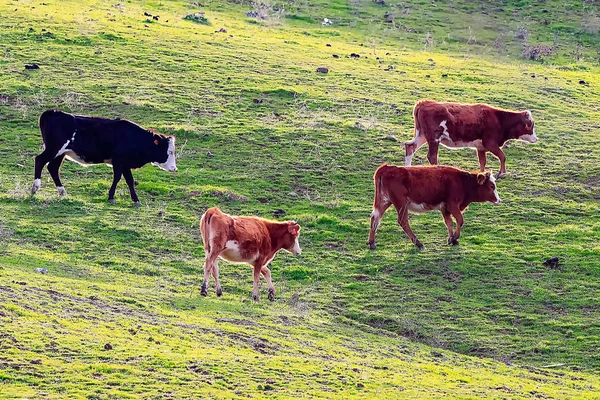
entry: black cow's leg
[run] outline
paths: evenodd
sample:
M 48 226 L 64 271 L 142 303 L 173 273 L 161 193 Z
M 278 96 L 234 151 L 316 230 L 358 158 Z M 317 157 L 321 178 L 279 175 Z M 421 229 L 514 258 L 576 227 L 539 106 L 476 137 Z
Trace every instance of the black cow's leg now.
M 62 196 L 66 195 L 66 191 L 63 186 L 60 179 L 59 172 L 61 166 L 64 159 L 65 155 L 60 155 L 52 160 L 48 165 L 47 168 L 57 188 L 58 194 Z
M 114 194 L 115 194 L 116 187 L 121 178 L 123 172 L 122 167 L 118 164 L 114 163 L 114 159 L 113 161 L 113 181 L 108 193 L 108 199 L 109 203 L 114 204 L 115 204 Z
M 129 188 L 131 198 L 135 205 L 141 206 L 141 202 L 139 200 L 136 193 L 135 188 L 134 180 L 132 174 L 131 169 L 127 168 L 123 168 L 123 175 Z
M 41 187 L 41 174 L 43 169 L 45 165 L 51 161 L 53 157 L 53 153 L 46 149 L 42 153 L 35 157 L 34 178 L 34 182 L 31 191 L 32 194 L 35 194 Z

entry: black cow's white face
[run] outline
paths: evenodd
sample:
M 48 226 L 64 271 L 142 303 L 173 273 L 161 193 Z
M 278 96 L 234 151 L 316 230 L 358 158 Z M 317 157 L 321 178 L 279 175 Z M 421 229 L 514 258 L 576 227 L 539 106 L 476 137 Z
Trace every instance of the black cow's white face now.
M 162 137 L 155 134 L 154 147 L 154 152 L 155 156 L 152 164 L 166 171 L 171 172 L 177 172 L 175 153 L 175 137 Z

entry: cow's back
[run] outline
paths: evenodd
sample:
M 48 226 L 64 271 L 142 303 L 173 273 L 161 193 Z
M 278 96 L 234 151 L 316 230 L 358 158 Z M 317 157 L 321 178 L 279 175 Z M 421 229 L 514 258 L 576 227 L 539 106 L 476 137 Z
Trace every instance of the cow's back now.
M 393 203 L 410 201 L 412 203 L 437 205 L 448 201 L 452 198 L 461 198 L 461 194 L 462 176 L 469 173 L 452 167 L 442 166 L 420 166 L 406 167 L 386 166 L 381 175 L 381 185 L 386 191 Z

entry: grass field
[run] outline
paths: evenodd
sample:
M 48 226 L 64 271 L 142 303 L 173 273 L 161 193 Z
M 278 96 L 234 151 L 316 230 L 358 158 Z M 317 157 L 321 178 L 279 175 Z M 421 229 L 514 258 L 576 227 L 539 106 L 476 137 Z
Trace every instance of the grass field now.
M 0 376 L 0 398 L 336 398 L 600 398 L 600 74 L 600 7 L 593 1 L 412 2 L 332 1 L 271 2 L 260 7 L 241 1 L 189 1 L 11 0 L 0 2 Z M 424 97 L 450 101 L 487 102 L 501 107 L 532 110 L 539 142 L 531 146 L 517 141 L 506 146 L 508 177 L 498 182 L 501 205 L 473 204 L 466 213 L 460 247 L 446 246 L 446 228 L 439 213 L 411 216 L 411 226 L 426 248 L 418 252 L 398 227 L 393 210 L 383 218 L 376 251 L 368 251 L 367 240 L 373 192 L 372 174 L 380 163 L 403 164 L 402 144 L 385 138 L 393 134 L 401 143 L 412 138 L 412 105 Z M 81 114 L 128 118 L 148 128 L 177 136 L 178 172 L 172 175 L 148 165 L 134 173 L 143 207 L 132 207 L 124 181 L 118 186 L 116 206 L 105 201 L 113 175 L 109 167 L 64 163 L 61 176 L 69 196 L 59 197 L 46 170 L 42 176 L 42 190 L 32 197 L 33 159 L 43 148 L 36 119 L 48 107 Z M 199 296 L 204 255 L 199 232 L 199 215 L 213 205 L 229 213 L 297 220 L 301 226 L 302 255 L 278 254 L 271 265 L 278 298 L 269 303 L 263 280 L 260 303 L 253 303 L 251 268 L 220 262 L 224 297 Z M 478 168 L 475 151 L 440 149 L 440 162 L 468 169 Z M 552 54 L 537 60 L 524 59 L 523 46 L 552 46 Z M 426 149 L 419 150 L 412 164 L 426 164 Z M 543 266 L 544 260 L 557 256 L 559 268 Z M 201 24 L 182 18 L 203 11 Z M 265 19 L 245 16 L 254 7 Z M 500 162 L 489 156 L 488 165 L 497 171 Z M 329 67 L 328 74 L 316 73 L 319 66 Z M 25 70 L 33 62 L 41 68 Z

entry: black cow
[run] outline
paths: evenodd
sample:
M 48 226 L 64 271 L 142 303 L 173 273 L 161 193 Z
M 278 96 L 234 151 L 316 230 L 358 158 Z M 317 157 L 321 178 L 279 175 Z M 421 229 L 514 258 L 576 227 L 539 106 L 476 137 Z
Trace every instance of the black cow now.
M 32 195 L 41 188 L 41 173 L 44 166 L 48 163 L 48 170 L 57 188 L 59 195 L 67 195 L 60 180 L 59 170 L 64 158 L 71 160 L 83 165 L 103 164 L 112 165 L 114 174 L 113 181 L 108 194 L 108 201 L 114 204 L 115 188 L 123 175 L 130 190 L 131 198 L 137 205 L 141 205 L 134 188 L 134 181 L 131 170 L 139 168 L 148 163 L 155 165 L 164 170 L 171 172 L 177 171 L 175 156 L 175 137 L 158 134 L 145 129 L 128 120 L 99 118 L 74 115 L 55 110 L 47 110 L 41 116 L 39 122 L 45 150 L 35 158 L 35 168 Z

